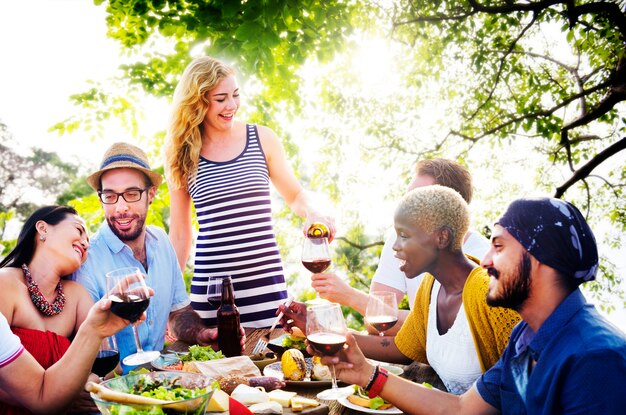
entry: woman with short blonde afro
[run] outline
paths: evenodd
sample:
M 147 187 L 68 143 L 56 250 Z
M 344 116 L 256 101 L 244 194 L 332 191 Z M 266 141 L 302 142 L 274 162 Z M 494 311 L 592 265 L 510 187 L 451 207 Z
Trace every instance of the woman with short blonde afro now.
M 411 222 L 425 231 L 431 233 L 443 228 L 449 229 L 452 238 L 449 245 L 451 250 L 461 250 L 465 234 L 469 227 L 469 212 L 468 205 L 458 192 L 448 187 L 436 185 L 415 189 L 407 193 L 401 200 L 395 212 L 401 212 Z
M 439 376 L 447 390 L 455 394 L 463 394 L 479 376 L 496 363 L 507 345 L 510 333 L 520 318 L 516 312 L 506 309 L 489 307 L 485 301 L 490 277 L 475 258 L 464 254 L 461 248 L 469 223 L 469 214 L 467 204 L 455 190 L 438 185 L 415 188 L 405 195 L 395 211 L 394 224 L 397 236 L 392 248 L 400 262 L 400 270 L 410 279 L 426 272 L 414 300 L 414 306 L 395 337 L 386 337 L 355 335 L 358 345 L 368 358 L 406 364 L 414 361 L 429 364 Z
M 184 71 L 175 92 L 172 115 L 166 139 L 165 166 L 170 194 L 171 219 L 169 235 L 183 271 L 190 254 L 193 237 L 192 202 L 195 209 L 199 229 L 195 249 L 194 274 L 191 285 L 191 304 L 207 325 L 216 325 L 216 307 L 206 299 L 209 276 L 230 276 L 233 280 L 236 302 L 240 310 L 242 327 L 269 327 L 275 318 L 276 309 L 287 297 L 283 267 L 273 228 L 270 189 L 270 181 L 294 212 L 306 218 L 305 229 L 312 223 L 320 221 L 328 224 L 332 236 L 334 232 L 334 220 L 318 212 L 297 180 L 276 134 L 268 127 L 242 122 L 235 119 L 240 105 L 240 89 L 232 67 L 213 57 L 201 57 L 192 61 Z

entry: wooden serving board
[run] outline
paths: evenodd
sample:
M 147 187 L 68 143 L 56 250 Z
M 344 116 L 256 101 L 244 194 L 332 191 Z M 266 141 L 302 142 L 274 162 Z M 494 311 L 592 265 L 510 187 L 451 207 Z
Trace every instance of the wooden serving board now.
M 283 408 L 283 415 L 327 415 L 329 412 L 329 406 L 320 402 L 320 405 L 316 407 L 312 407 L 306 408 L 302 411 L 298 412 L 294 412 L 291 408 Z M 224 412 L 206 412 L 205 415 L 230 415 L 229 411 Z
M 283 415 L 327 415 L 329 412 L 329 406 L 320 402 L 320 405 L 316 407 L 312 407 L 306 408 L 302 411 L 298 412 L 294 412 L 291 408 L 283 408 Z M 230 415 L 229 411 L 224 412 L 206 412 L 206 415 Z

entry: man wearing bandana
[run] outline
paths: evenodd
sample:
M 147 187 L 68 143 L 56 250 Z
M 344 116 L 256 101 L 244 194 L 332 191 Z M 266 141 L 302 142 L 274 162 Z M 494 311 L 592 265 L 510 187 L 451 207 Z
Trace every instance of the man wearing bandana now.
M 348 334 L 348 346 L 336 367 L 338 378 L 345 382 L 366 386 L 408 414 L 454 413 L 461 414 L 622 414 L 626 405 L 626 394 L 622 388 L 626 383 L 626 335 L 600 315 L 593 305 L 587 304 L 578 286 L 584 282 L 594 279 L 598 268 L 598 254 L 594 235 L 578 209 L 568 202 L 550 198 L 527 198 L 514 201 L 496 224 L 492 235 L 491 248 L 481 263 L 491 276 L 487 298 L 488 305 L 506 307 L 518 311 L 523 320 L 512 332 L 508 346 L 495 366 L 483 374 L 465 394 L 458 396 L 428 389 L 387 373 L 365 360 L 352 336 Z M 339 357 L 323 358 L 325 364 L 338 363 Z

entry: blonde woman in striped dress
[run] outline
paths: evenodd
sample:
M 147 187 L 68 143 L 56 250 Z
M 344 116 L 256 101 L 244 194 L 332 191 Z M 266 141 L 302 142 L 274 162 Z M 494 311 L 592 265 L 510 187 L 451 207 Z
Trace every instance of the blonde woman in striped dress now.
M 241 322 L 243 327 L 267 327 L 272 324 L 277 307 L 288 297 L 281 259 L 273 229 L 270 193 L 270 181 L 293 211 L 306 219 L 305 230 L 311 222 L 321 221 L 327 223 L 334 236 L 334 221 L 318 212 L 295 176 L 276 133 L 267 127 L 244 123 L 235 119 L 240 104 L 239 89 L 234 69 L 219 60 L 209 57 L 201 57 L 191 62 L 185 70 L 175 92 L 172 118 L 169 127 L 165 152 L 165 164 L 171 200 L 170 238 L 177 254 L 180 265 L 183 270 L 190 254 L 192 239 L 192 202 L 195 207 L 199 228 L 195 249 L 194 274 L 191 286 L 191 299 L 193 307 L 208 325 L 215 325 L 215 309 L 207 300 L 207 283 L 210 276 L 230 275 L 234 283 L 236 302 L 241 314 Z

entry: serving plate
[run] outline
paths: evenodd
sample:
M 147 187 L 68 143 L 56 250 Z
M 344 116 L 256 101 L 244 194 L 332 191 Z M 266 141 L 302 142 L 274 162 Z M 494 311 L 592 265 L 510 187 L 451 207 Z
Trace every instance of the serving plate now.
M 270 340 L 268 343 L 267 348 L 276 353 L 280 356 L 289 348 L 283 346 L 283 340 L 289 336 L 289 334 L 285 334 Z M 305 350 L 300 350 L 306 358 L 312 356 Z
M 174 370 L 167 367 L 173 365 L 180 362 L 180 357 L 172 352 L 167 354 L 163 354 L 156 359 L 150 362 L 151 366 L 156 369 L 160 371 L 174 371 L 183 372 L 180 370 Z
M 368 408 L 353 404 L 346 397 L 342 397 L 337 400 L 341 405 L 346 407 L 357 411 L 362 412 L 373 414 L 390 415 L 398 414 L 402 414 L 402 411 L 395 407 L 383 410 L 377 410 Z
M 291 385 L 301 387 L 320 387 L 331 386 L 331 380 L 315 380 L 307 379 L 300 381 L 296 381 L 284 379 L 284 375 L 282 369 L 282 362 L 276 362 L 268 365 L 264 368 L 263 373 L 266 376 L 272 376 L 284 381 L 287 385 Z M 312 366 L 312 358 L 305 358 L 307 366 L 307 372 L 310 373 Z

